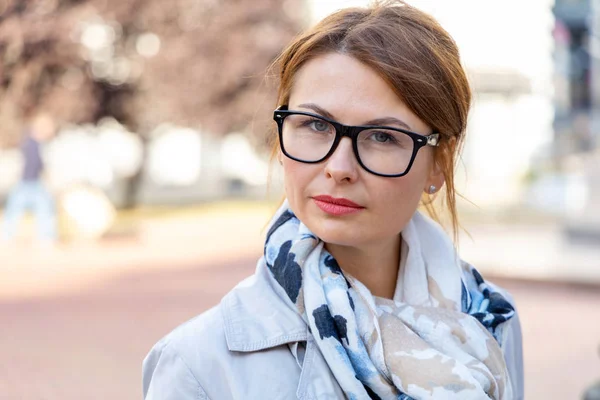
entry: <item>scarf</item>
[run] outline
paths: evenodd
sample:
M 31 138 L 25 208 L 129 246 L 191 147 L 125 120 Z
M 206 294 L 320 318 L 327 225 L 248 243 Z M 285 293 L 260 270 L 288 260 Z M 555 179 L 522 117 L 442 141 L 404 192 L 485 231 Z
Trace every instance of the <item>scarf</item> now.
M 499 292 L 485 282 L 475 269 L 458 258 L 453 244 L 438 224 L 417 211 L 402 232 L 402 238 L 409 247 L 405 268 L 400 271 L 401 299 L 390 300 L 373 296 L 367 287 L 343 271 L 321 241 L 290 211 L 287 199 L 272 219 L 266 238 L 263 261 L 271 272 L 270 276 L 282 289 L 283 301 L 303 318 L 324 358 L 345 395 L 350 399 L 482 399 L 505 400 L 512 398 L 512 389 L 501 347 L 504 323 L 514 315 L 514 309 Z

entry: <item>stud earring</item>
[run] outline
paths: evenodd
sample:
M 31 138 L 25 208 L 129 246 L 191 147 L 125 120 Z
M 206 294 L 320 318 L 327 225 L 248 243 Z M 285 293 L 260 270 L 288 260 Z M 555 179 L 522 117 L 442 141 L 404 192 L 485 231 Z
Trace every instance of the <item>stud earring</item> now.
M 429 188 L 429 194 L 434 194 L 436 190 L 436 186 L 435 185 L 431 185 Z

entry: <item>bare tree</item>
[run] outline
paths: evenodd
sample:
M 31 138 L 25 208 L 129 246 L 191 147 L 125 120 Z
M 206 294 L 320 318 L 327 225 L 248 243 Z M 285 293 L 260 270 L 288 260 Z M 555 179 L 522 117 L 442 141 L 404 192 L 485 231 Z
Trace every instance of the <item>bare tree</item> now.
M 44 109 L 50 112 L 61 122 L 79 123 L 96 121 L 104 116 L 112 116 L 145 139 L 145 135 L 160 123 L 167 122 L 199 128 L 206 133 L 221 135 L 254 127 L 253 133 L 263 137 L 275 99 L 274 86 L 264 81 L 267 68 L 283 47 L 302 27 L 306 15 L 303 0 L 6 0 L 0 2 L 0 125 L 0 146 L 17 145 L 25 117 L 35 110 Z M 140 174 L 131 179 L 126 204 L 134 205 Z
M 274 87 L 265 83 L 265 70 L 282 48 L 301 27 L 305 16 L 304 3 L 300 0 L 175 0 L 6 0 L 0 3 L 0 45 L 1 55 L 0 119 L 3 128 L 0 132 L 0 144 L 14 144 L 19 135 L 19 125 L 27 113 L 40 108 L 48 109 L 60 120 L 70 122 L 92 122 L 106 115 L 114 116 L 135 131 L 143 133 L 166 121 L 199 127 L 208 132 L 219 134 L 244 129 L 259 115 L 262 120 L 274 104 Z

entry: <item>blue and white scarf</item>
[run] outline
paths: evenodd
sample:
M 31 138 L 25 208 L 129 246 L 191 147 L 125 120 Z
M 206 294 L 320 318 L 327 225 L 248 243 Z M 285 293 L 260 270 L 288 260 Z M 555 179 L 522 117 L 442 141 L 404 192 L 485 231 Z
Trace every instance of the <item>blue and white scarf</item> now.
M 302 316 L 339 385 L 349 399 L 478 399 L 506 400 L 513 398 L 510 380 L 501 347 L 504 323 L 514 315 L 514 309 L 502 295 L 485 282 L 474 268 L 459 260 L 452 242 L 437 224 L 417 211 L 403 231 L 402 238 L 409 248 L 406 262 L 398 279 L 402 295 L 392 300 L 376 297 L 360 282 L 343 271 L 321 241 L 292 213 L 286 200 L 273 218 L 266 238 L 264 260 L 274 279 L 288 294 L 284 301 Z

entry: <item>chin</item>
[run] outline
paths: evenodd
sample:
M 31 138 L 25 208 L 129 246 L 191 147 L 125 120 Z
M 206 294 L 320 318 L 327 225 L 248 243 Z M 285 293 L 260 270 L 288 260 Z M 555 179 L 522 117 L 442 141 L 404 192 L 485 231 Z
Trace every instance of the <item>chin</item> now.
M 364 239 L 364 229 L 359 229 L 358 224 L 346 223 L 339 224 L 338 221 L 320 221 L 316 224 L 315 229 L 307 225 L 311 231 L 325 243 L 330 244 L 353 247 L 359 246 L 361 242 L 360 238 Z M 357 238 L 357 232 L 361 232 L 359 236 Z

